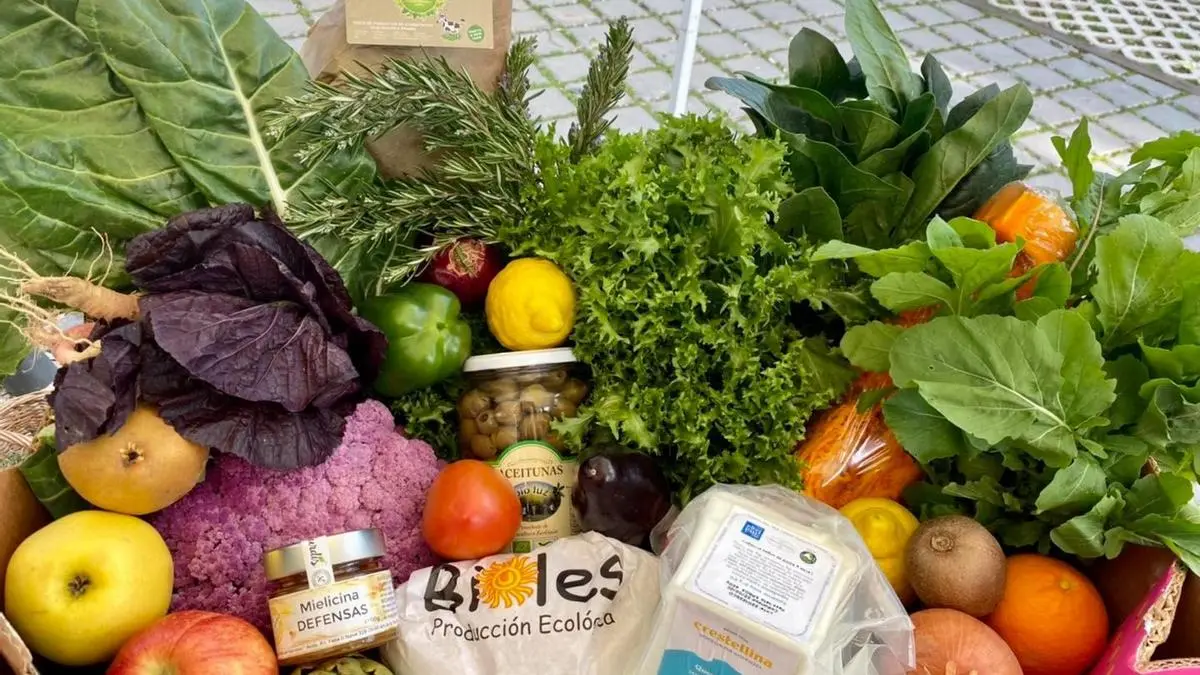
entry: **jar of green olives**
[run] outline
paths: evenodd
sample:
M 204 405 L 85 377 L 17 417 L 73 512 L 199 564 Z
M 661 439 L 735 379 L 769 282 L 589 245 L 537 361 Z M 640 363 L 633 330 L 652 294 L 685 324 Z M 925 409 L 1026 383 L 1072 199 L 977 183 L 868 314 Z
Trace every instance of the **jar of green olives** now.
M 548 349 L 477 356 L 466 360 L 463 371 L 470 385 L 458 402 L 460 450 L 463 456 L 489 462 L 511 481 L 521 501 L 523 522 L 511 547 L 512 552 L 525 552 L 578 532 L 578 523 L 571 506 L 571 496 L 577 476 L 577 463 L 551 429 L 551 421 L 573 417 L 590 390 L 585 374 L 570 349 Z

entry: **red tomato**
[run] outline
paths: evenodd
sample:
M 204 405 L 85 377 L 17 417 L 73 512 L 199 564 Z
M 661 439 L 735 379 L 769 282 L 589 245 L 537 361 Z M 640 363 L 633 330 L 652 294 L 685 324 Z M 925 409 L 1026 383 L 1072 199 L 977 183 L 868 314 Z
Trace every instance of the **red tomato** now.
M 503 475 L 486 463 L 476 460 L 461 460 L 446 467 L 436 478 L 427 495 L 423 516 L 422 529 L 425 540 L 436 554 L 448 560 L 473 560 L 498 553 L 511 543 L 521 523 L 522 509 L 515 489 Z

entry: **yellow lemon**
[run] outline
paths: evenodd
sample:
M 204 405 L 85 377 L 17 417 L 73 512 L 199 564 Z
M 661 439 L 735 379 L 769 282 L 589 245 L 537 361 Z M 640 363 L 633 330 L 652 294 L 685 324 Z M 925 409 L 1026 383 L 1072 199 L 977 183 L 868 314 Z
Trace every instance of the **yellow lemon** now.
M 533 350 L 557 347 L 567 339 L 573 327 L 575 315 L 576 295 L 570 279 L 555 265 L 549 261 L 537 258 L 523 258 L 511 262 L 494 278 L 488 289 L 485 308 L 489 328 L 497 340 L 509 350 Z
M 907 604 L 914 600 L 915 596 L 908 580 L 904 561 L 905 547 L 919 524 L 915 516 L 898 503 L 889 499 L 875 498 L 860 498 L 848 503 L 840 511 L 851 521 L 875 560 L 902 601 Z

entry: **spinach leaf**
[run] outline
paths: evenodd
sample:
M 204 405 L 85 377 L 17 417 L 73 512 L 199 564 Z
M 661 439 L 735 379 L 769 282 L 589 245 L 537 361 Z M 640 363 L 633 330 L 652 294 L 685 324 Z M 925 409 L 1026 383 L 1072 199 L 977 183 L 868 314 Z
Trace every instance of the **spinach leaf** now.
M 898 39 L 884 18 L 878 6 L 871 0 L 847 0 L 845 19 L 846 33 L 866 78 L 866 86 L 870 96 L 894 114 L 900 114 L 908 104 L 922 94 L 922 85 L 918 76 L 911 71 L 906 54 Z
M 829 143 L 836 139 L 834 124 L 840 125 L 837 112 L 832 103 L 815 90 L 773 85 L 743 74 L 742 78 L 713 77 L 705 82 L 708 88 L 725 92 L 736 97 L 761 116 L 770 125 L 758 133 L 767 137 L 774 136 L 773 128 L 777 128 L 785 132 L 807 135 Z
M 1003 142 L 1023 124 L 1032 107 L 1032 95 L 1024 85 L 1015 85 L 987 103 L 963 125 L 946 134 L 921 158 L 913 172 L 915 189 L 903 217 L 901 232 L 909 232 L 920 226 L 963 178 L 992 153 L 995 147 Z
M 953 89 L 949 78 L 936 58 L 931 54 L 927 54 L 921 66 L 921 72 L 925 82 L 925 91 L 933 95 L 939 111 L 945 116 L 948 111 L 949 102 L 953 96 Z
M 892 144 L 900 132 L 901 126 L 893 121 L 879 105 L 871 101 L 856 100 L 846 102 L 837 107 L 844 123 L 847 134 L 859 158 L 865 158 Z
M 1034 166 L 1018 163 L 1011 143 L 1005 142 L 997 146 L 988 157 L 967 175 L 938 206 L 937 213 L 944 218 L 951 218 L 970 215 L 978 211 L 980 207 L 1003 187 L 1012 182 L 1021 180 L 1029 174 Z
M 837 204 L 822 187 L 810 187 L 787 198 L 779 205 L 777 217 L 778 230 L 781 234 L 805 236 L 813 241 L 830 241 L 839 239 L 843 236 L 842 221 Z
M 800 135 L 781 132 L 782 136 L 798 155 L 810 161 L 816 175 L 817 181 L 835 200 L 844 214 L 860 202 L 869 201 L 886 201 L 897 197 L 901 190 L 879 177 L 856 168 L 835 146 Z
M 845 90 L 850 80 L 850 72 L 836 45 L 823 35 L 808 28 L 803 28 L 792 40 L 789 46 L 788 59 L 789 80 L 792 85 L 816 90 L 824 93 L 836 101 Z
M 949 421 L 935 408 L 927 403 L 916 389 L 901 389 L 882 404 L 886 422 L 906 451 L 922 464 L 927 465 L 936 460 L 964 456 L 968 453 L 968 445 L 962 430 Z

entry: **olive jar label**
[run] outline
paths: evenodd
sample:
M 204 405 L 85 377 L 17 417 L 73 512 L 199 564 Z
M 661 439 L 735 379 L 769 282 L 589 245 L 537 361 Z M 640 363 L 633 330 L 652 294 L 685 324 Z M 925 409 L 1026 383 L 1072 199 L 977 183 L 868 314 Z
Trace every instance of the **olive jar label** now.
M 549 544 L 556 540 L 579 533 L 580 528 L 572 507 L 571 497 L 577 481 L 578 460 L 561 456 L 552 445 L 539 441 L 522 441 L 508 447 L 491 464 L 511 482 L 517 492 L 522 508 L 522 523 L 509 550 L 518 553 L 524 553 Z

